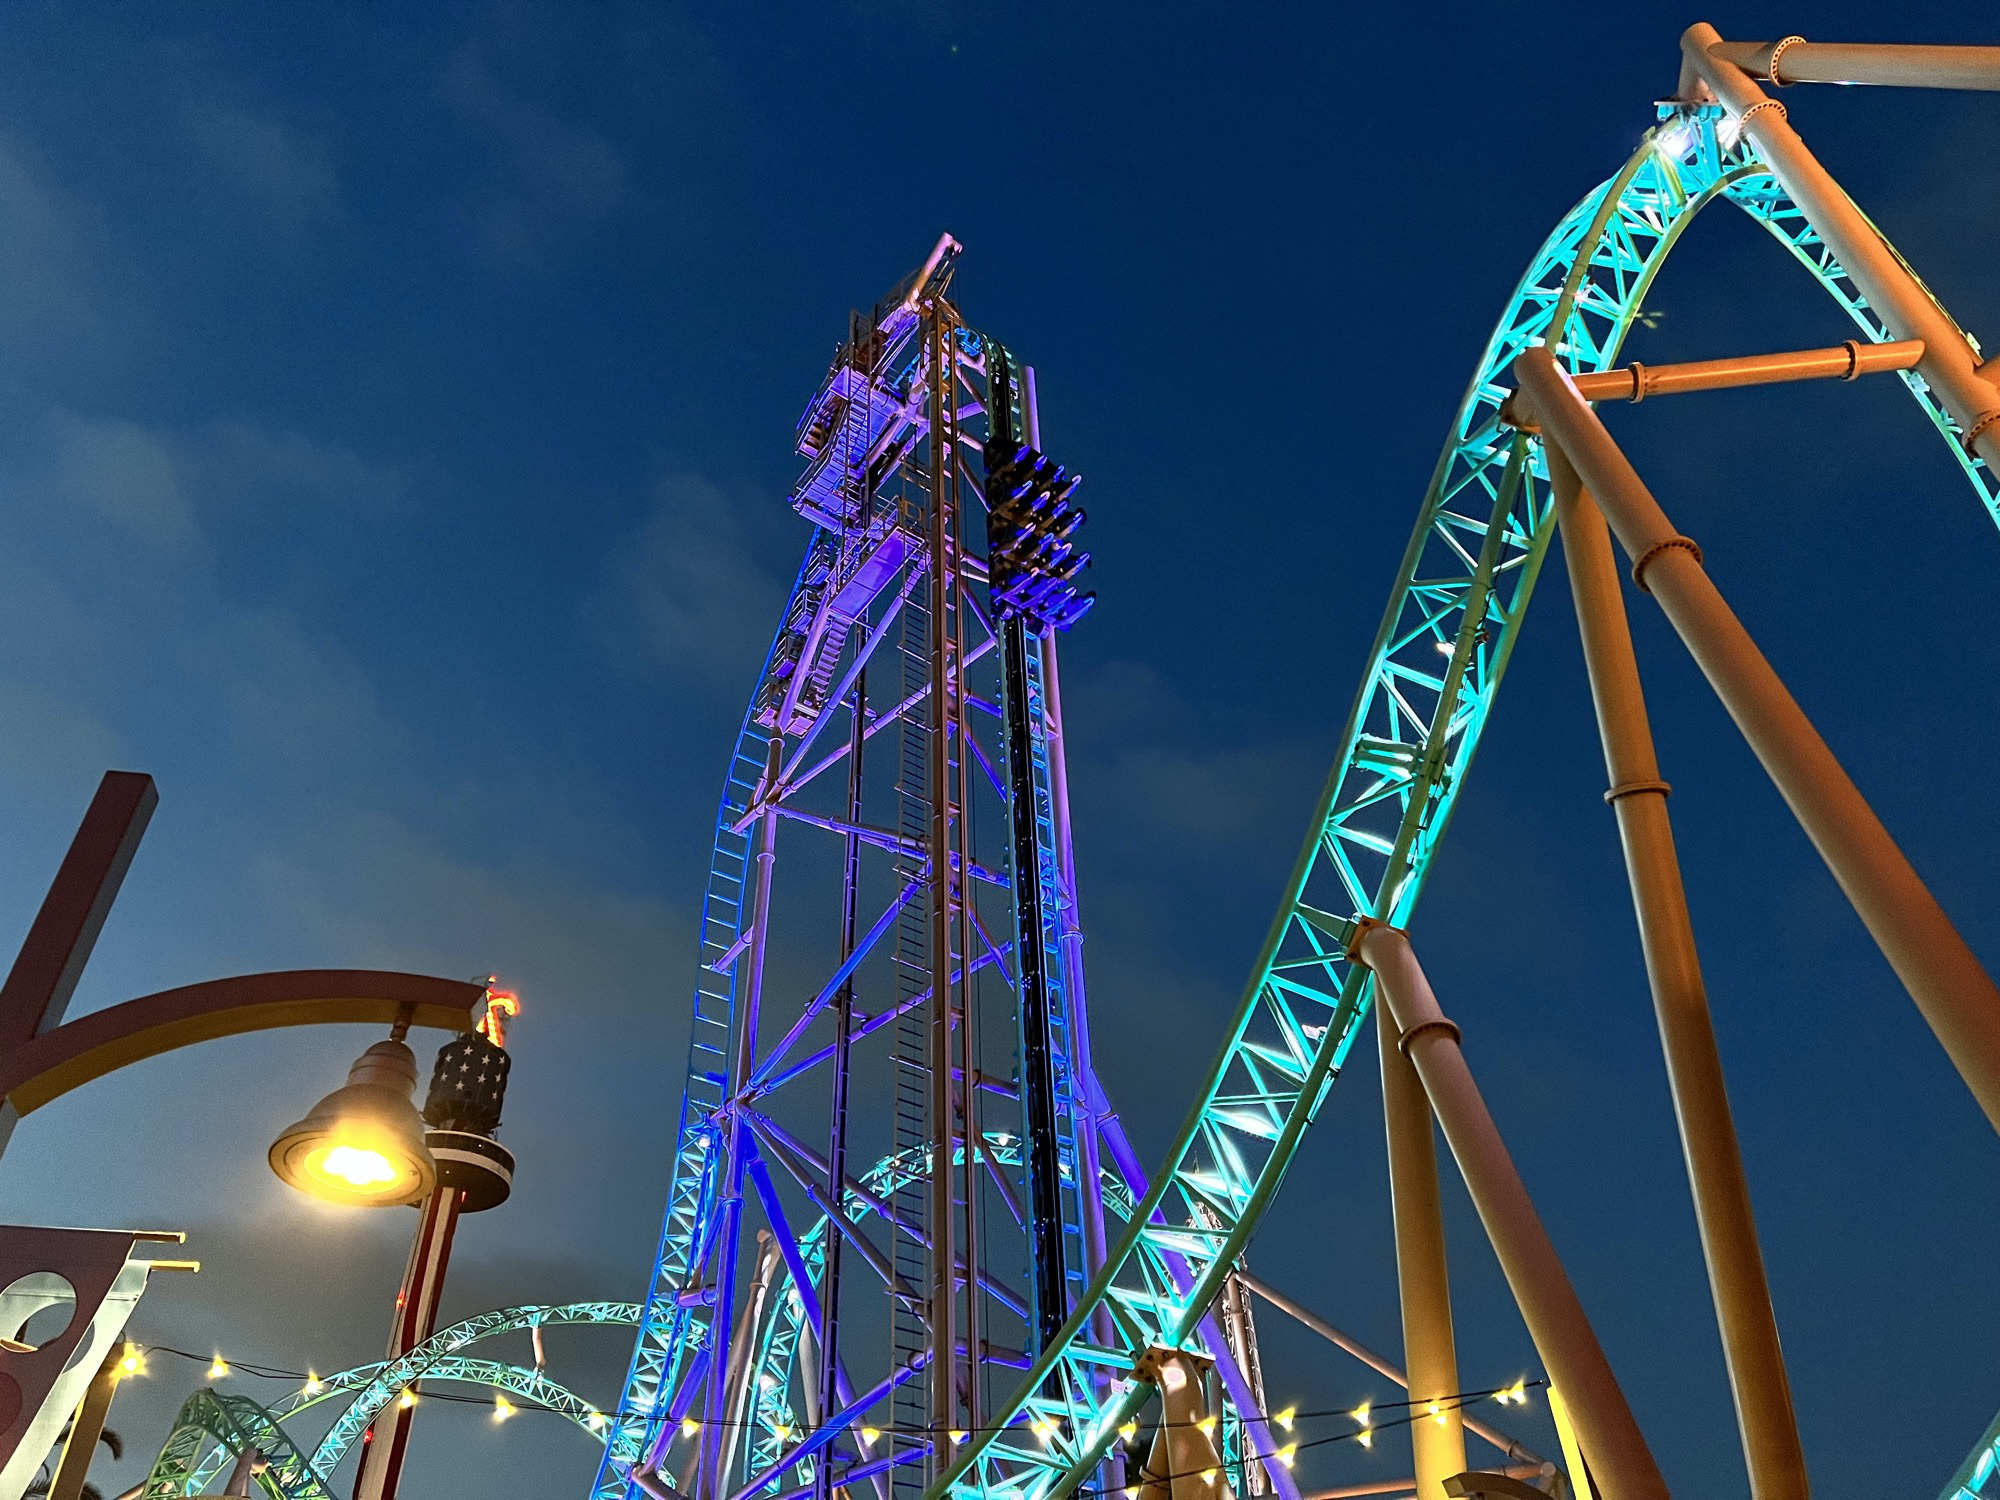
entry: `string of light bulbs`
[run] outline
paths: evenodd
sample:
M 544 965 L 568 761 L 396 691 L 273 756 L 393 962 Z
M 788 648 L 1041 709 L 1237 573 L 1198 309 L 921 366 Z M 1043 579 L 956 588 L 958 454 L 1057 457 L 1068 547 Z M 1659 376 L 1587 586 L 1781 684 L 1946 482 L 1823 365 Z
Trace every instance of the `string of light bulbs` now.
M 1508 1386 L 1453 1394 L 1441 1398 L 1392 1402 L 1365 1402 L 1356 1408 L 1301 1412 L 1292 1407 L 1261 1420 L 1288 1430 L 1295 1421 L 1345 1415 L 1358 1424 L 1356 1431 L 1291 1442 L 1269 1451 L 1243 1450 L 1234 1461 L 1240 1465 L 1272 1459 L 1290 1470 L 1300 1451 L 1353 1440 L 1371 1449 L 1374 1432 L 1412 1426 L 1428 1417 L 1443 1424 L 1447 1412 L 1460 1410 L 1480 1400 L 1493 1399 L 1504 1404 L 1526 1405 L 1528 1389 L 1544 1386 L 1546 1381 L 1521 1379 Z M 1093 1500 L 1138 1500 L 1144 1482 L 1121 1487 L 1085 1486 L 1069 1492 Z M 930 1437 L 929 1429 L 863 1428 L 860 1435 L 870 1443 L 885 1435 Z M 1210 1436 L 1219 1424 L 1214 1416 L 1187 1422 L 1150 1424 L 1157 1428 L 1193 1427 Z M 1132 1457 L 1139 1457 L 1132 1448 L 1140 1430 L 1136 1421 L 1129 1421 L 1118 1430 Z M 1213 1485 L 1227 1465 L 1220 1463 L 1200 1471 L 1198 1476 Z M 1372 1420 L 1376 1409 L 1401 1410 L 1406 1414 L 1387 1421 Z M 962 1428 L 948 1434 L 956 1445 L 971 1434 Z M 720 1427 L 747 1426 L 748 1422 L 724 1420 L 711 1424 Z M 1146 1477 L 1168 1483 L 1175 1477 L 1170 1467 L 1166 1474 Z M 852 1481 L 852 1470 L 835 1478 L 840 1484 Z M 683 1420 L 683 1435 L 692 1435 L 687 1420 Z M 982 1431 L 1009 1431 L 1009 1427 L 975 1429 Z M 1171 1444 L 1166 1457 L 1171 1467 Z M 694 1422 L 694 1432 L 704 1424 Z
M 1287 1432 L 1299 1421 L 1345 1416 L 1356 1422 L 1358 1430 L 1285 1445 L 1291 1452 L 1339 1441 L 1358 1440 L 1364 1448 L 1372 1446 L 1373 1432 L 1409 1426 L 1428 1417 L 1443 1423 L 1446 1411 L 1459 1410 L 1481 1400 L 1492 1399 L 1504 1404 L 1527 1404 L 1527 1391 L 1545 1385 L 1544 1381 L 1522 1378 L 1507 1386 L 1461 1392 L 1433 1399 L 1397 1401 L 1367 1401 L 1356 1407 L 1303 1411 L 1291 1406 L 1243 1425 L 1274 1425 Z M 936 1434 L 932 1428 L 863 1425 L 858 1429 L 863 1441 L 872 1444 L 884 1437 L 931 1438 Z M 749 1419 L 700 1419 L 690 1415 L 680 1419 L 681 1436 L 690 1438 L 706 1427 L 728 1430 L 761 1425 Z M 976 1433 L 994 1433 L 1019 1430 L 1019 1423 L 949 1429 L 946 1435 L 955 1446 Z M 1148 1429 L 1190 1427 L 1210 1435 L 1219 1423 L 1213 1416 L 1182 1422 L 1158 1421 L 1148 1424 Z M 1059 1431 L 1059 1424 L 1045 1420 L 1029 1424 L 1029 1430 L 1046 1443 Z M 1135 1440 L 1141 1428 L 1134 1418 L 1117 1430 L 1128 1444 Z M 1406 1411 L 1410 1414 L 1388 1421 L 1372 1420 L 1376 1410 Z M 1243 1455 L 1244 1459 L 1282 1458 L 1285 1449 Z M 784 1442 L 794 1430 L 781 1423 L 768 1428 Z
M 1243 1451 L 1235 1461 L 1242 1465 L 1272 1459 L 1290 1470 L 1300 1451 L 1346 1441 L 1359 1441 L 1364 1448 L 1372 1447 L 1373 1432 L 1411 1426 L 1429 1417 L 1443 1424 L 1446 1412 L 1460 1410 L 1479 1400 L 1492 1398 L 1504 1403 L 1526 1404 L 1526 1390 L 1545 1385 L 1546 1381 L 1521 1379 L 1512 1385 L 1485 1391 L 1469 1392 L 1423 1401 L 1365 1403 L 1344 1413 L 1333 1411 L 1296 1415 L 1311 1416 L 1347 1415 L 1359 1424 L 1356 1431 L 1289 1443 L 1271 1451 Z M 1177 1476 L 1172 1468 L 1172 1447 L 1166 1446 L 1167 1473 L 1154 1475 L 1147 1472 L 1141 1459 L 1142 1482 L 1122 1487 L 1079 1487 L 1070 1494 L 1095 1500 L 1137 1500 L 1146 1480 L 1169 1483 Z M 1156 1424 L 1163 1427 L 1194 1426 L 1208 1435 L 1215 1429 L 1215 1418 L 1206 1417 L 1192 1423 Z M 1376 1407 L 1405 1410 L 1407 1414 L 1389 1421 L 1369 1421 Z M 1131 1456 L 1138 1457 L 1131 1447 L 1137 1436 L 1136 1424 L 1128 1422 L 1120 1431 Z M 1197 1476 L 1213 1486 L 1226 1464 L 1217 1464 L 1200 1471 Z M 1269 1420 L 1275 1424 L 1283 1413 L 1273 1415 Z
M 1422 1406 L 1426 1409 L 1410 1420 L 1420 1420 L 1423 1415 L 1434 1415 L 1441 1406 L 1454 1410 L 1480 1400 L 1493 1399 L 1503 1404 L 1526 1404 L 1526 1392 L 1544 1385 L 1544 1380 L 1522 1378 L 1506 1386 L 1465 1391 L 1432 1399 L 1397 1401 L 1369 1400 L 1356 1407 L 1301 1411 L 1295 1405 L 1251 1420 L 1248 1426 L 1266 1422 L 1288 1430 L 1293 1422 L 1345 1415 L 1356 1420 L 1364 1429 L 1371 1425 L 1365 1418 L 1375 1410 L 1400 1410 Z M 723 1429 L 756 1425 L 751 1419 L 703 1419 L 690 1416 L 682 1417 L 680 1424 L 683 1436 L 690 1436 L 705 1427 Z M 870 1443 L 883 1436 L 933 1437 L 934 1428 L 863 1425 L 862 1434 Z M 958 1440 L 976 1433 L 1001 1432 L 1018 1429 L 1020 1423 L 950 1429 L 948 1435 Z M 1157 1421 L 1148 1427 L 1197 1427 L 1214 1424 L 1214 1417 L 1176 1423 Z M 1371 1424 L 1376 1427 L 1404 1426 L 1403 1422 Z M 1136 1422 L 1127 1422 L 1126 1427 L 1136 1427 Z M 1049 1428 L 1050 1436 L 1056 1429 L 1052 1423 Z
M 153 1354 L 171 1355 L 197 1363 L 207 1362 L 206 1377 L 210 1382 L 239 1375 L 298 1383 L 305 1394 L 318 1395 L 326 1386 L 314 1371 L 299 1371 L 242 1361 L 229 1361 L 218 1353 L 213 1358 L 163 1344 L 142 1345 L 129 1341 L 123 1346 L 118 1367 L 121 1378 L 144 1374 L 146 1356 Z M 396 1404 L 406 1410 L 428 1400 L 492 1408 L 495 1421 L 503 1421 L 520 1412 L 543 1412 L 568 1416 L 558 1408 L 530 1400 L 516 1401 L 501 1393 L 492 1399 L 437 1390 L 419 1394 L 413 1387 L 405 1387 L 398 1395 Z M 595 1429 L 607 1420 L 601 1412 L 591 1410 L 585 1421 Z
M 1291 1468 L 1298 1452 L 1349 1440 L 1372 1449 L 1374 1433 L 1408 1427 L 1428 1417 L 1443 1424 L 1447 1413 L 1490 1398 L 1504 1404 L 1527 1404 L 1527 1391 L 1546 1382 L 1521 1378 L 1509 1385 L 1420 1400 L 1386 1401 L 1367 1400 L 1355 1407 L 1300 1411 L 1296 1404 L 1245 1425 L 1265 1424 L 1289 1433 L 1297 1422 L 1344 1416 L 1356 1423 L 1355 1431 L 1293 1441 L 1263 1452 L 1246 1451 L 1237 1456 L 1240 1464 L 1269 1459 Z M 165 1344 L 141 1345 L 127 1341 L 119 1363 L 121 1375 L 143 1374 L 145 1356 L 158 1353 L 209 1364 L 205 1376 L 211 1381 L 242 1374 L 256 1378 L 300 1382 L 306 1394 L 317 1394 L 324 1386 L 316 1373 L 239 1360 L 232 1362 L 217 1353 L 210 1358 Z M 497 1422 L 524 1411 L 565 1414 L 540 1402 L 513 1402 L 505 1394 L 484 1398 L 434 1390 L 421 1396 L 411 1387 L 404 1387 L 396 1401 L 405 1410 L 427 1400 L 490 1407 Z M 882 1438 L 932 1438 L 932 1429 L 862 1425 L 859 1436 L 870 1445 Z M 707 1426 L 729 1429 L 757 1425 L 748 1419 L 717 1419 L 711 1423 L 689 1416 L 680 1421 L 681 1436 L 690 1437 Z M 1211 1437 L 1219 1425 L 1217 1416 L 1208 1416 L 1184 1422 L 1157 1421 L 1147 1424 L 1149 1430 L 1192 1427 Z M 974 1435 L 1014 1430 L 1018 1423 L 950 1429 L 946 1435 L 955 1447 Z M 1044 1418 L 1029 1427 L 1046 1444 L 1059 1429 L 1059 1424 Z M 1128 1446 L 1136 1442 L 1141 1426 L 1131 1418 L 1117 1430 Z M 767 1428 L 781 1443 L 789 1441 L 795 1429 L 777 1422 Z M 1079 1496 L 1111 1496 L 1114 1490 L 1090 1488 L 1074 1491 Z M 594 1429 L 607 1420 L 601 1412 L 592 1411 L 587 1420 Z M 1377 1411 L 1406 1413 L 1390 1420 L 1376 1420 Z M 1121 1493 L 1128 1500 L 1138 1495 L 1138 1486 L 1126 1486 Z

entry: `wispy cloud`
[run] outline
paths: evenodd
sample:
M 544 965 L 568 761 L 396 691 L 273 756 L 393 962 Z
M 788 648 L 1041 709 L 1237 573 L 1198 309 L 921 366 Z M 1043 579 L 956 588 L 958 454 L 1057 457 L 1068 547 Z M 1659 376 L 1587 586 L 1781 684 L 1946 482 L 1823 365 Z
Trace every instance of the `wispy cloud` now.
M 1253 735 L 1254 724 L 1221 712 L 1229 737 L 1220 747 L 1214 744 L 1215 705 L 1201 706 L 1155 668 L 1142 662 L 1112 661 L 1072 675 L 1066 710 L 1073 742 L 1072 773 L 1127 831 L 1172 843 L 1189 839 L 1204 846 L 1202 859 L 1218 844 L 1295 842 L 1323 770 L 1324 748 L 1297 739 Z
M 349 448 L 292 430 L 233 420 L 186 426 L 144 424 L 121 418 L 50 407 L 28 423 L 13 446 L 13 481 L 24 496 L 109 520 L 127 534 L 179 549 L 196 549 L 204 532 L 238 506 L 282 506 L 379 515 L 398 506 L 406 484 L 398 466 L 363 456 Z
M 366 811 L 312 823 L 293 848 L 267 850 L 258 862 L 256 883 L 268 917 L 313 952 L 366 951 L 388 966 L 455 973 L 510 962 L 517 966 L 511 976 L 535 991 L 537 1015 L 617 1012 L 636 992 L 652 993 L 654 974 L 671 974 L 675 993 L 684 986 L 680 958 L 691 953 L 694 919 L 648 895 L 619 893 L 577 870 L 550 863 L 531 847 L 517 845 L 513 828 L 493 827 L 482 849 L 456 849 L 399 816 Z
M 276 429 L 242 421 L 227 421 L 188 435 L 188 457 L 205 502 L 212 504 L 232 502 L 306 504 L 365 514 L 380 514 L 401 504 L 406 490 L 405 476 L 394 464 L 368 458 L 344 446 L 287 429 Z
M 77 765 L 113 767 L 124 762 L 128 751 L 121 736 L 86 704 L 36 685 L 0 680 L 0 779 L 13 783 L 32 796 L 58 796 L 73 790 Z
M 90 269 L 88 215 L 80 202 L 55 186 L 30 145 L 18 135 L 0 132 L 0 283 L 7 291 L 0 299 L 0 339 L 20 343 L 75 332 L 98 323 L 100 312 Z
M 107 518 L 131 534 L 177 550 L 194 547 L 199 534 L 174 453 L 161 435 L 125 420 L 88 418 L 60 411 L 50 416 L 50 480 L 55 495 L 63 504 Z
M 777 624 L 787 591 L 784 578 L 769 557 L 777 548 L 765 545 L 745 521 L 745 506 L 699 476 L 681 474 L 667 477 L 656 485 L 653 508 L 637 534 L 616 550 L 606 565 L 606 587 L 594 604 L 606 640 L 637 640 L 643 664 L 685 681 L 740 694 L 753 678 Z
M 279 228 L 295 233 L 312 221 L 338 212 L 341 183 L 326 145 L 273 117 L 243 109 L 202 105 L 188 108 L 183 125 L 203 163 L 214 175 L 258 203 Z
M 1279 818 L 1284 818 L 1282 839 L 1296 839 L 1302 791 L 1314 784 L 1314 763 L 1301 747 L 1274 745 L 1207 751 L 1166 744 L 1133 746 L 1111 757 L 1109 784 L 1121 789 L 1124 806 L 1155 824 L 1165 834 L 1209 841 L 1268 841 Z
M 492 144 L 493 169 L 471 185 L 471 210 L 487 254 L 502 265 L 530 265 L 594 227 L 628 193 L 627 165 L 603 136 L 506 87 L 480 52 L 469 47 L 454 58 L 443 80 L 443 96 L 463 118 L 483 132 Z

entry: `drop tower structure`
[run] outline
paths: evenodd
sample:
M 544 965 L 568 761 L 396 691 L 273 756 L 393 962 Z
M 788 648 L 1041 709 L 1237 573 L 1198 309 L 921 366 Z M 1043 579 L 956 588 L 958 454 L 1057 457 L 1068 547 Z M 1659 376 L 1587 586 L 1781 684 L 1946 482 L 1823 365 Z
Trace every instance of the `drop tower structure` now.
M 917 272 L 851 327 L 796 433 L 806 466 L 790 500 L 814 530 L 738 737 L 720 807 L 704 907 L 689 1064 L 665 1227 L 633 1365 L 599 1474 L 596 1495 L 916 1494 L 937 1477 L 1064 1324 L 1105 1254 L 1105 1197 L 1142 1178 L 1092 1069 L 1065 767 L 1057 640 L 1087 609 L 1075 478 L 1043 455 L 1033 369 L 964 319 L 949 293 L 959 246 L 947 236 Z

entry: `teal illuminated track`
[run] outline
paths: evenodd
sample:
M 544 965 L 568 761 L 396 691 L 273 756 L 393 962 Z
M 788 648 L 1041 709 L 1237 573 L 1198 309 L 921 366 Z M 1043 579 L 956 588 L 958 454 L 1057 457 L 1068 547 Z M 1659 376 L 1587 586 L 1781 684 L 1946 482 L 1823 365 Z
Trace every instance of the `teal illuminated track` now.
M 1089 1485 L 1119 1429 L 1152 1392 L 1128 1374 L 1135 1348 L 1201 1348 L 1200 1324 L 1269 1204 L 1371 1006 L 1369 976 L 1345 956 L 1356 916 L 1406 923 L 1479 743 L 1554 529 L 1539 446 L 1498 422 L 1511 364 L 1523 349 L 1547 343 L 1572 372 L 1610 367 L 1668 251 L 1702 206 L 1725 197 L 1763 224 L 1825 287 L 1873 342 L 1889 336 L 1840 266 L 1718 108 L 1672 107 L 1621 172 L 1573 208 L 1538 252 L 1482 357 L 1427 492 L 1324 795 L 1226 1042 L 1170 1154 L 1067 1324 L 928 1495 L 1044 1497 Z M 2000 521 L 2000 488 L 1982 463 L 1967 458 L 1948 416 L 1913 371 L 1902 377 L 1959 457 L 1987 509 Z M 1248 1441 L 1264 1452 L 1276 1447 L 1251 1422 Z M 1099 1309 L 1109 1310 L 1116 1338 L 1103 1344 Z
M 560 1325 L 636 1325 L 640 1310 L 635 1304 L 603 1302 L 510 1308 L 479 1315 L 442 1330 L 397 1360 L 365 1366 L 319 1383 L 323 1389 L 302 1388 L 277 1409 L 282 1419 L 348 1389 L 356 1393 L 317 1446 L 311 1460 L 314 1471 L 322 1477 L 331 1475 L 348 1449 L 390 1401 L 425 1378 L 482 1380 L 487 1361 L 477 1374 L 452 1373 L 448 1367 L 474 1344 L 509 1333 Z M 509 1376 L 498 1383 L 500 1388 L 563 1412 L 594 1432 L 605 1425 L 604 1415 L 531 1371 L 537 1380 L 532 1389 Z M 492 1371 L 509 1372 L 513 1366 L 491 1365 Z
M 527 1405 L 563 1416 L 601 1441 L 609 1422 L 605 1414 L 537 1369 L 469 1356 L 465 1351 L 486 1340 L 539 1328 L 570 1325 L 635 1326 L 642 1310 L 635 1304 L 595 1302 L 514 1307 L 478 1315 L 443 1329 L 397 1361 L 373 1363 L 309 1381 L 270 1409 L 246 1397 L 201 1389 L 185 1402 L 143 1488 L 144 1500 L 161 1500 L 217 1493 L 227 1470 L 247 1447 L 255 1447 L 274 1462 L 257 1478 L 269 1500 L 324 1500 L 328 1481 L 349 1449 L 386 1405 L 422 1382 L 471 1384 L 511 1396 Z M 307 1456 L 284 1425 L 302 1411 L 344 1401 L 339 1416 Z
M 1940 1493 L 1938 1500 L 1993 1500 L 2000 1492 L 2000 1417 L 1996 1417 L 1958 1470 Z
M 211 1444 L 233 1458 L 253 1448 L 268 1461 L 254 1480 L 267 1500 L 333 1500 L 330 1492 L 286 1434 L 274 1415 L 250 1398 L 201 1389 L 183 1405 L 141 1491 L 143 1500 L 164 1500 L 189 1494 L 188 1479 L 198 1454 Z

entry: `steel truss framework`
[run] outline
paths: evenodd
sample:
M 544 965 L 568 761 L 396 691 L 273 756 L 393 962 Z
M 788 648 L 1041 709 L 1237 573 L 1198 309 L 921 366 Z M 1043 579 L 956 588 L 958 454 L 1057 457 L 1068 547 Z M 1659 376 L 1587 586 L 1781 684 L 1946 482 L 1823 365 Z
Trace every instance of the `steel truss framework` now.
M 1029 633 L 1011 680 L 984 596 L 984 446 L 995 434 L 1034 437 L 1033 389 L 1001 346 L 963 323 L 946 295 L 956 246 L 946 243 L 919 274 L 854 328 L 799 429 L 808 467 L 792 501 L 816 528 L 740 731 L 721 802 L 704 910 L 690 1058 L 664 1230 L 633 1363 L 597 1483 L 600 1496 L 630 1494 L 636 1470 L 726 1494 L 775 1482 L 843 1483 L 885 1474 L 888 1488 L 919 1486 L 1033 1354 L 1037 1288 L 1021 1267 L 1034 1251 L 1066 1306 L 1080 1294 L 1106 1243 L 1103 1157 L 1130 1158 L 1090 1067 L 1053 633 Z M 1037 1137 L 1055 1180 L 1031 1179 L 1020 1073 L 1022 951 L 1032 951 L 1056 1122 Z M 840 1295 L 843 1273 L 882 1288 L 880 1317 Z M 1023 1211 L 1037 1182 L 1057 1206 L 1053 1224 Z M 810 923 L 839 940 L 804 961 Z M 849 1108 L 850 1080 L 866 1077 L 872 1109 Z M 1018 799 L 1030 858 L 1018 860 L 1011 837 Z M 878 1166 L 860 1176 L 847 1167 L 849 1144 Z M 1026 740 L 1010 746 L 1006 726 L 1012 700 Z
M 633 1366 L 597 1483 L 599 1500 L 631 1495 L 636 1472 L 697 1475 L 697 1464 L 669 1453 L 713 1370 L 733 1357 L 716 1309 L 739 1306 L 733 1270 L 746 1176 L 783 1244 L 765 1264 L 761 1292 L 777 1310 L 748 1323 L 734 1378 L 729 1460 L 698 1471 L 715 1500 L 897 1475 L 899 1461 L 930 1470 L 928 1495 L 1048 1497 L 1088 1484 L 1151 1388 L 1131 1377 L 1134 1354 L 1156 1345 L 1219 1356 L 1234 1417 L 1232 1478 L 1298 1494 L 1284 1470 L 1246 1476 L 1242 1456 L 1273 1451 L 1255 1393 L 1210 1313 L 1355 1040 L 1373 1000 L 1369 975 L 1345 956 L 1357 916 L 1406 923 L 1481 738 L 1554 528 L 1540 442 L 1498 421 L 1506 371 L 1522 350 L 1546 343 L 1574 373 L 1610 367 L 1666 255 L 1698 211 L 1720 197 L 1753 216 L 1813 275 L 1872 342 L 1891 337 L 1814 229 L 1717 106 L 1672 105 L 1620 173 L 1581 200 L 1539 249 L 1482 356 L 1428 489 L 1325 792 L 1225 1044 L 1158 1177 L 1149 1183 L 1088 1067 L 1074 876 L 1060 813 L 1041 850 L 1039 878 L 1054 876 L 1057 930 L 1041 936 L 1059 954 L 1072 1051 L 1063 1069 L 1074 1144 L 1065 1159 L 1065 1189 L 1080 1199 L 1073 1233 L 1090 1274 L 1056 1337 L 989 1397 L 965 1444 L 919 1453 L 838 1448 L 872 1405 L 917 1382 L 927 1355 L 916 1349 L 875 1391 L 850 1391 L 825 1421 L 815 1421 L 804 1354 L 823 1338 L 828 1247 L 846 1243 L 906 1307 L 923 1299 L 859 1227 L 906 1231 L 903 1194 L 930 1175 L 931 1147 L 905 1141 L 839 1198 L 824 1160 L 764 1113 L 761 1095 L 836 1056 L 838 1043 L 800 1054 L 804 1020 L 775 1049 L 742 1060 L 745 952 L 757 946 L 758 830 L 787 815 L 841 832 L 839 821 L 785 806 L 797 789 L 841 765 L 846 749 L 808 753 L 854 691 L 838 645 L 822 671 L 812 656 L 826 593 L 856 572 L 858 551 L 843 506 L 924 413 L 918 357 L 881 390 L 837 369 L 816 408 L 830 431 L 800 492 L 800 509 L 821 518 L 730 764 L 703 918 L 703 967 L 666 1224 Z M 871 652 L 923 583 L 924 549 L 912 544 L 863 614 L 840 624 Z M 985 1170 L 1002 1186 L 1021 1156 L 1003 1132 L 960 1131 L 947 1157 L 962 1184 Z M 1922 377 L 1901 375 L 2000 523 L 2000 483 L 1962 447 L 1954 424 Z M 1008 936 L 981 931 L 948 967 L 1011 975 Z M 922 684 L 880 715 L 871 707 L 847 714 L 856 747 L 925 702 Z M 1048 796 L 1062 812 L 1060 706 L 1039 717 L 1037 752 L 1056 768 Z M 850 1018 L 855 1036 L 889 1026 L 930 998 L 909 996 Z M 770 1181 L 774 1165 L 811 1200 L 793 1235 Z M 926 346 L 973 368 L 983 342 L 963 329 Z M 807 1021 L 823 1012 L 855 971 L 844 963 L 801 1009 Z M 857 835 L 920 866 L 922 851 L 877 828 Z M 1101 1178 L 1083 1159 L 1096 1150 L 1117 1192 L 1076 1192 Z M 966 633 L 966 665 L 990 650 L 991 628 Z M 992 772 L 969 733 L 958 767 Z M 859 949 L 888 935 L 899 914 L 893 901 Z M 967 380 L 963 408 L 977 412 L 976 381 Z M 826 418 L 829 391 L 848 409 Z
M 212 1493 L 225 1471 L 249 1445 L 269 1456 L 300 1452 L 284 1424 L 299 1413 L 346 1397 L 346 1404 L 332 1426 L 300 1465 L 274 1463 L 259 1480 L 272 1500 L 315 1500 L 356 1439 L 388 1403 L 424 1381 L 480 1385 L 560 1414 L 601 1440 L 609 1421 L 601 1410 L 532 1367 L 469 1357 L 463 1353 L 477 1343 L 511 1333 L 561 1325 L 637 1325 L 641 1309 L 636 1304 L 602 1302 L 512 1307 L 478 1315 L 447 1328 L 394 1362 L 376 1362 L 308 1381 L 270 1410 L 246 1397 L 198 1390 L 183 1406 L 146 1482 L 144 1500 Z
M 191 1493 L 186 1481 L 199 1453 L 212 1443 L 234 1456 L 254 1448 L 268 1459 L 268 1465 L 255 1479 L 267 1500 L 333 1500 L 329 1491 L 271 1413 L 249 1397 L 201 1389 L 192 1395 L 181 1409 L 141 1492 L 144 1500 L 162 1500 Z

